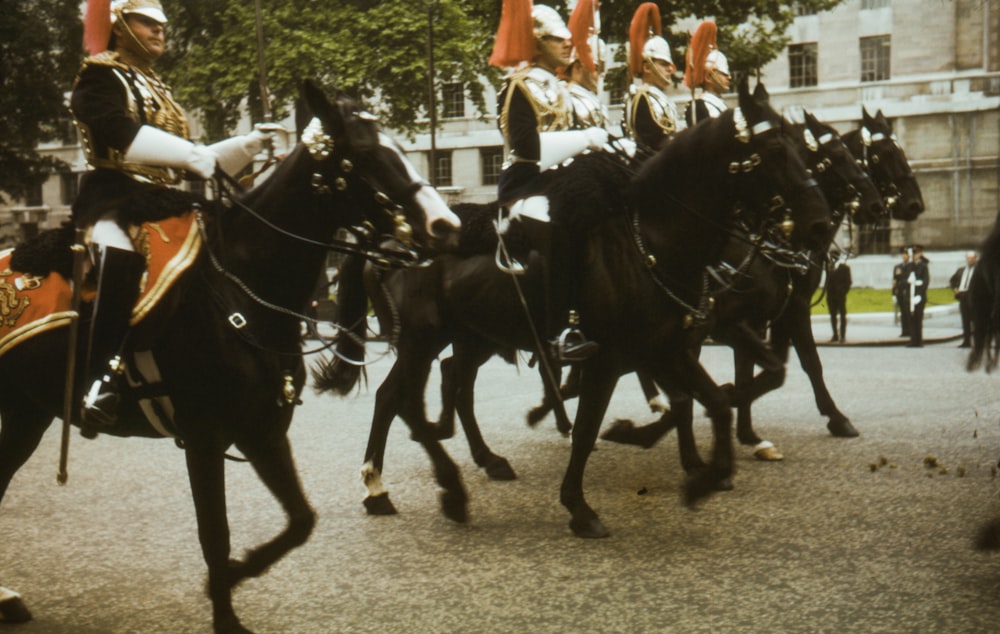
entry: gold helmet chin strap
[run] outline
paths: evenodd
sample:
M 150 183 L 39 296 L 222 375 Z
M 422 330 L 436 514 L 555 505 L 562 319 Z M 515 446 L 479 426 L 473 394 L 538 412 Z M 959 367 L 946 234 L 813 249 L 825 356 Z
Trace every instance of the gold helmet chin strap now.
M 116 23 L 120 23 L 135 44 L 144 52 L 148 61 L 152 61 L 154 57 L 152 54 L 144 45 L 133 32 L 125 18 L 125 14 L 119 12 Z
M 656 76 L 666 83 L 668 87 L 672 83 L 670 77 L 664 74 L 654 62 L 653 58 L 646 57 L 642 59 L 646 62 L 646 69 L 650 70 L 652 74 Z

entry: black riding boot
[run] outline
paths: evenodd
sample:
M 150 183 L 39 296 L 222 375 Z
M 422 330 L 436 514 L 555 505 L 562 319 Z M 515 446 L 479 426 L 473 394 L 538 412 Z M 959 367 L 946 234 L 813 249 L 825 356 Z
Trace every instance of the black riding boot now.
M 550 342 L 555 357 L 562 363 L 573 363 L 585 360 L 599 350 L 599 344 L 588 340 L 580 329 L 580 320 L 578 311 L 583 257 L 581 250 L 581 239 L 576 239 L 563 227 L 553 227 L 547 263 L 549 283 L 550 312 L 548 333 L 558 333 Z
M 101 253 L 98 268 L 97 297 L 94 304 L 88 349 L 88 362 L 89 376 L 95 379 L 85 395 L 81 413 L 81 421 L 86 425 L 99 428 L 113 426 L 117 419 L 117 407 L 120 399 L 118 382 L 123 369 L 118 355 L 128 330 L 131 313 L 140 292 L 139 284 L 146 267 L 145 257 L 138 253 L 105 245 Z

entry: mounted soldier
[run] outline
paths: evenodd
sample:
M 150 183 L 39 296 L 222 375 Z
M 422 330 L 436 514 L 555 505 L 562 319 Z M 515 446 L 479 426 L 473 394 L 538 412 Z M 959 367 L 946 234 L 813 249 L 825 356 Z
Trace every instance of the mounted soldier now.
M 582 255 L 579 251 L 580 236 L 572 236 L 569 228 L 550 223 L 547 198 L 543 194 L 543 171 L 587 150 L 601 150 L 608 140 L 607 130 L 596 126 L 572 131 L 572 98 L 556 73 L 571 63 L 572 35 L 556 10 L 544 5 L 532 6 L 531 0 L 505 0 L 495 45 L 489 63 L 498 67 L 516 69 L 505 78 L 498 96 L 498 118 L 507 156 L 498 184 L 498 202 L 508 210 L 510 220 L 517 219 L 527 224 L 544 223 L 546 259 L 549 286 L 546 335 L 550 340 L 554 355 L 561 363 L 584 360 L 597 350 L 597 344 L 587 340 L 579 329 L 580 319 L 576 309 Z M 566 314 L 565 327 L 560 327 L 556 314 Z
M 685 111 L 686 125 L 691 126 L 704 119 L 717 117 L 728 108 L 721 96 L 729 90 L 731 79 L 727 58 L 717 46 L 717 25 L 712 21 L 703 21 L 698 26 L 691 40 L 686 56 L 686 64 L 684 82 L 691 90 L 692 99 L 688 104 Z M 696 97 L 696 91 L 699 87 L 702 91 Z
M 607 57 L 607 46 L 599 37 L 600 26 L 598 9 L 594 0 L 579 0 L 571 15 L 568 24 L 573 45 L 570 64 L 563 73 L 567 80 L 566 84 L 572 100 L 573 120 L 571 125 L 572 129 L 586 129 L 592 127 L 608 128 L 610 124 L 610 117 L 599 96 L 601 80 L 604 74 Z
M 186 178 L 201 179 L 210 178 L 218 167 L 231 176 L 247 166 L 274 130 L 259 130 L 208 146 L 192 143 L 186 113 L 172 98 L 171 90 L 152 69 L 154 63 L 165 51 L 165 26 L 168 21 L 158 0 L 89 0 L 85 21 L 85 43 L 91 56 L 85 59 L 73 87 L 70 106 L 91 171 L 83 176 L 78 197 L 72 207 L 72 218 L 77 227 L 88 230 L 97 272 L 97 293 L 89 338 L 87 368 L 94 381 L 84 397 L 82 421 L 96 428 L 114 425 L 119 397 L 117 384 L 123 368 L 118 354 L 127 336 L 132 308 L 138 297 L 147 259 L 136 251 L 126 228 L 131 220 L 123 217 L 123 207 L 138 200 L 151 201 Z
M 667 41 L 661 36 L 662 27 L 659 9 L 655 3 L 647 2 L 639 6 L 633 17 L 630 28 L 630 43 L 629 66 L 631 76 L 642 83 L 630 86 L 628 98 L 625 108 L 625 128 L 630 138 L 656 151 L 679 129 L 677 108 L 665 92 L 671 84 L 671 76 L 676 70 Z

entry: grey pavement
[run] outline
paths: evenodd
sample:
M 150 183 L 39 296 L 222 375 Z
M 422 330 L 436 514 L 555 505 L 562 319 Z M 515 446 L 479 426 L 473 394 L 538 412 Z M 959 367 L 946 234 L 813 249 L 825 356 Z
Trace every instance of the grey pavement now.
M 492 359 L 480 370 L 475 399 L 483 433 L 495 451 L 509 458 L 519 478 L 511 482 L 491 482 L 472 460 L 462 434 L 442 443 L 461 470 L 470 499 L 468 524 L 456 525 L 442 516 L 427 456 L 398 421 L 390 431 L 384 482 L 401 514 L 375 518 L 364 515 L 359 474 L 376 390 L 394 359 L 385 344 L 371 344 L 368 383 L 343 399 L 305 392 L 290 432 L 302 482 L 320 518 L 310 540 L 260 578 L 247 580 L 235 592 L 236 608 L 246 626 L 259 633 L 462 633 L 805 633 L 996 632 L 1000 617 L 1000 552 L 979 552 L 971 546 L 979 525 L 1000 513 L 1000 402 L 997 376 L 964 372 L 965 351 L 943 341 L 924 348 L 825 346 L 820 350 L 829 390 L 862 435 L 852 440 L 829 436 L 802 371 L 790 365 L 785 386 L 754 404 L 755 425 L 786 455 L 783 462 L 757 462 L 748 447 L 736 446 L 735 490 L 717 494 L 692 511 L 681 504 L 682 473 L 673 433 L 650 450 L 600 442 L 590 459 L 584 485 L 589 501 L 612 533 L 606 540 L 573 538 L 557 493 L 569 457 L 569 440 L 556 432 L 550 419 L 530 429 L 523 416 L 542 394 L 536 371 Z M 59 430 L 54 424 L 35 455 L 14 479 L 0 510 L 0 584 L 21 592 L 36 620 L 21 626 L 0 627 L 5 634 L 185 634 L 211 631 L 209 604 L 203 593 L 204 573 L 182 453 L 166 440 L 98 438 L 89 442 L 73 434 L 67 486 L 55 485 Z M 226 481 L 234 557 L 272 536 L 285 525 L 281 511 L 247 464 L 229 463 Z M 652 420 L 634 377 L 623 377 L 605 416 Z M 732 353 L 720 345 L 703 351 L 704 366 L 722 382 L 732 377 Z M 695 428 L 702 456 L 707 456 L 712 435 L 700 415 Z M 437 369 L 428 388 L 429 412 L 437 414 Z M 859 317 L 855 324 L 859 337 L 869 326 Z
M 906 345 L 910 340 L 900 337 L 901 329 L 897 315 L 890 313 L 849 313 L 847 317 L 847 346 L 883 346 Z M 960 342 L 962 337 L 961 319 L 957 303 L 940 306 L 927 306 L 923 322 L 923 337 L 925 345 Z M 841 342 L 831 343 L 832 329 L 829 315 L 824 314 L 812 316 L 814 338 L 819 346 L 839 346 Z

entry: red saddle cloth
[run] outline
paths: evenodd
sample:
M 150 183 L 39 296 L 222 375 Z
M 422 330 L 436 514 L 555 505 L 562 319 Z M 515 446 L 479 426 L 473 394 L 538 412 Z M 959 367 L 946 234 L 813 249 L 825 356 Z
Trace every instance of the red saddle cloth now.
M 13 249 L 0 253 L 0 355 L 26 340 L 40 333 L 70 324 L 77 314 L 72 310 L 72 291 L 70 283 L 59 273 L 53 272 L 42 278 L 10 270 L 9 264 Z M 195 213 L 191 211 L 180 216 L 134 226 L 129 232 L 137 251 L 146 257 L 147 271 L 142 282 L 142 291 L 132 313 L 131 324 L 135 325 L 148 315 L 186 269 L 195 261 L 202 244 Z

